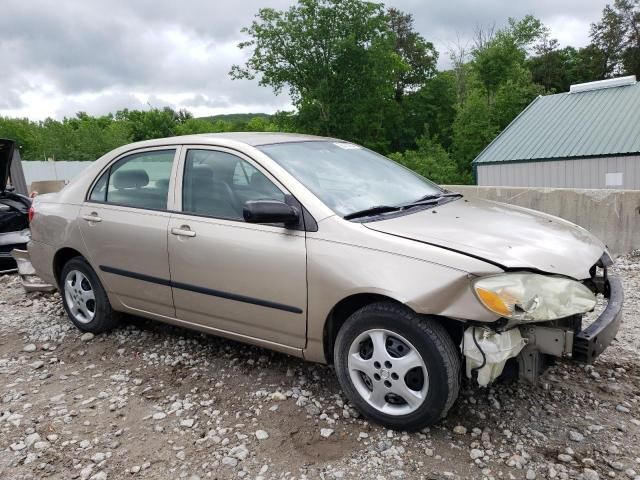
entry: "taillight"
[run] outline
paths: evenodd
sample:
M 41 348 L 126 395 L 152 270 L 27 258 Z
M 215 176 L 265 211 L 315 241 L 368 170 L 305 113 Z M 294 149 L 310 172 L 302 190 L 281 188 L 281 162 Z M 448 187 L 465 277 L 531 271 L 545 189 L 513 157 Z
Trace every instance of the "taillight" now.
M 29 223 L 31 223 L 35 215 L 35 209 L 33 205 L 29 207 L 28 214 L 28 219 Z

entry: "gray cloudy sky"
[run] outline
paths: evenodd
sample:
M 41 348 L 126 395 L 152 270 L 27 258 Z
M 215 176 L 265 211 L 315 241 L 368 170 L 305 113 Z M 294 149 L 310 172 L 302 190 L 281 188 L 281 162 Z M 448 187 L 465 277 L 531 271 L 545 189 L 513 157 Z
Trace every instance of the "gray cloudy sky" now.
M 289 106 L 287 95 L 275 96 L 269 88 L 259 87 L 255 81 L 231 81 L 227 73 L 233 63 L 241 63 L 247 54 L 237 49 L 241 27 L 248 25 L 260 7 L 287 8 L 293 0 L 184 0 L 177 2 L 154 0 L 55 0 L 3 0 L 0 18 L 0 57 L 4 66 L 0 81 L 0 115 L 28 117 L 32 119 L 69 116 L 80 110 L 93 114 L 102 114 L 124 108 L 144 108 L 147 104 L 190 109 L 196 116 L 235 112 L 272 112 Z M 387 0 L 386 4 L 414 14 L 417 30 L 438 47 L 441 67 L 447 64 L 447 50 L 461 39 L 464 44 L 471 36 L 475 25 L 503 24 L 508 16 L 519 17 L 531 13 L 541 18 L 563 45 L 584 46 L 588 41 L 589 23 L 598 20 L 607 0 L 539 0 L 529 2 L 512 0 Z

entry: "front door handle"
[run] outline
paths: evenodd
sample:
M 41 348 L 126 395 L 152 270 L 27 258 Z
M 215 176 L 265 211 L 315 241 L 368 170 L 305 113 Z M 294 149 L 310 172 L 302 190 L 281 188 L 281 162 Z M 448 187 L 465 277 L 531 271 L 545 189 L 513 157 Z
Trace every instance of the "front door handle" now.
M 93 222 L 97 223 L 102 221 L 102 218 L 98 216 L 96 212 L 93 212 L 89 215 L 82 215 L 82 218 L 85 220 L 89 222 Z
M 194 237 L 196 236 L 196 232 L 191 230 L 188 226 L 183 225 L 182 227 L 178 228 L 171 228 L 171 234 L 178 236 L 189 237 Z

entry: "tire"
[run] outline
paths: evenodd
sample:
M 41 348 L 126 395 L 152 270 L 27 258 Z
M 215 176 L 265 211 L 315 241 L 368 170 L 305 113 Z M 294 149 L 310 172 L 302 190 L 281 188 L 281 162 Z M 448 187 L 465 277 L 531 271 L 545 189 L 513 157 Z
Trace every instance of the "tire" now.
M 112 309 L 106 293 L 100 281 L 95 272 L 85 259 L 81 257 L 74 257 L 64 265 L 59 279 L 60 291 L 65 310 L 70 319 L 78 329 L 85 332 L 100 333 L 113 329 L 120 324 L 120 314 Z
M 380 302 L 363 307 L 348 318 L 339 331 L 334 348 L 334 364 L 339 382 L 348 399 L 368 419 L 391 429 L 411 431 L 419 430 L 436 422 L 446 415 L 458 396 L 460 385 L 460 356 L 451 338 L 444 328 L 433 319 L 417 314 L 406 307 L 392 302 Z

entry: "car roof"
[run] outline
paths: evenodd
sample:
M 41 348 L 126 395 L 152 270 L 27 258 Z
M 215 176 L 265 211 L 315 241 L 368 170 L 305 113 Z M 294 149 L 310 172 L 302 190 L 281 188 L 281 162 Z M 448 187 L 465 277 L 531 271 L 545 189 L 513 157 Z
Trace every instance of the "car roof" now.
M 341 141 L 337 139 L 303 134 L 271 132 L 225 132 L 223 133 L 210 133 L 170 137 L 148 140 L 134 144 L 135 146 L 146 147 L 160 146 L 178 144 L 210 144 L 215 145 L 222 140 L 232 141 L 246 144 L 252 146 L 258 146 L 274 144 L 298 142 L 321 141 Z
M 249 145 L 256 146 L 280 143 L 285 143 L 309 141 L 337 141 L 333 138 L 325 137 L 304 134 L 272 132 L 228 132 L 226 133 L 204 134 L 203 136 L 208 136 L 214 139 L 222 138 L 241 142 Z

